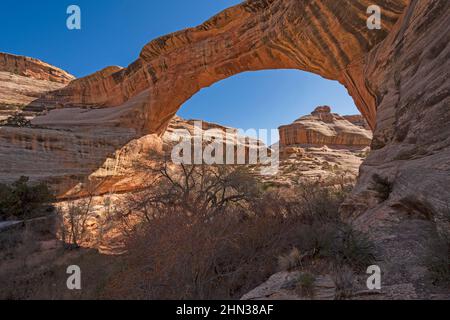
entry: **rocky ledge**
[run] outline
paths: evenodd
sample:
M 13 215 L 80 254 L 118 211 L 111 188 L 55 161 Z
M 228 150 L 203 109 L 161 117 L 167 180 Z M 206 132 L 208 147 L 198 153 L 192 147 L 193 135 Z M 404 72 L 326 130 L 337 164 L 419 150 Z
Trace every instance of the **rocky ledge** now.
M 75 77 L 59 68 L 53 66 L 37 59 L 4 53 L 0 53 L 0 120 L 4 119 L 13 114 L 19 111 L 23 111 L 27 117 L 32 117 L 38 113 L 46 110 L 46 105 L 41 102 L 33 102 L 44 94 L 56 90 L 61 89 L 76 78 Z

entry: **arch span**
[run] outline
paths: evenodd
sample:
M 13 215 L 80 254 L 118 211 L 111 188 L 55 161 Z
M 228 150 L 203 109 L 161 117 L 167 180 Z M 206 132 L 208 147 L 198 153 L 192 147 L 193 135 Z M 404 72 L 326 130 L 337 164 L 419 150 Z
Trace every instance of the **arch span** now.
M 385 38 L 410 0 L 363 0 L 359 1 L 311 0 L 249 0 L 225 10 L 199 26 L 158 38 L 144 47 L 138 60 L 125 69 L 110 67 L 90 76 L 74 81 L 65 89 L 55 92 L 50 99 L 54 98 L 66 105 L 117 106 L 140 94 L 146 95 L 147 102 L 142 108 L 142 121 L 139 125 L 142 132 L 161 134 L 169 121 L 182 104 L 202 88 L 241 72 L 274 69 L 297 69 L 314 73 L 332 80 L 337 80 L 345 86 L 371 127 L 375 128 L 376 98 L 364 81 L 363 72 L 365 57 L 370 50 Z M 368 30 L 366 8 L 374 3 L 383 9 L 383 26 L 381 30 Z
M 106 116 L 104 110 L 95 110 L 89 117 L 99 116 L 90 123 L 109 122 L 111 118 L 124 116 L 117 123 L 138 129 L 137 134 L 162 133 L 167 123 L 184 101 L 202 88 L 239 72 L 265 69 L 290 68 L 313 72 L 329 79 L 340 81 L 348 90 L 361 112 L 375 130 L 372 152 L 362 166 L 357 185 L 351 196 L 341 209 L 343 216 L 352 220 L 359 229 L 367 231 L 380 250 L 380 266 L 384 272 L 383 285 L 384 298 L 406 297 L 411 298 L 438 297 L 423 265 L 428 239 L 435 239 L 438 233 L 450 234 L 448 219 L 450 172 L 450 84 L 449 80 L 450 60 L 450 2 L 446 0 L 249 0 L 225 11 L 198 27 L 186 30 L 154 40 L 144 48 L 138 60 L 125 69 L 109 68 L 91 76 L 74 81 L 66 88 L 49 95 L 46 99 L 67 105 L 98 106 L 102 107 L 135 105 L 131 112 L 111 112 Z M 383 26 L 381 31 L 367 30 L 365 9 L 374 3 L 383 9 Z

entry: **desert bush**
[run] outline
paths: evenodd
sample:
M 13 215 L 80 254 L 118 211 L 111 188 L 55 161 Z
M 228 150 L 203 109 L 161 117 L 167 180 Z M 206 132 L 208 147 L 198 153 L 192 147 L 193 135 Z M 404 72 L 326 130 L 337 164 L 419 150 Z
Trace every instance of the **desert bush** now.
M 69 249 L 78 249 L 84 240 L 88 233 L 88 221 L 92 216 L 92 208 L 94 193 L 89 192 L 89 196 L 81 199 L 67 201 L 65 207 L 58 207 L 58 222 L 59 228 L 58 232 L 60 237 Z
M 333 243 L 330 257 L 339 265 L 347 265 L 353 267 L 355 270 L 360 271 L 366 270 L 367 267 L 373 264 L 376 260 L 375 246 L 365 234 L 355 229 L 351 226 L 343 223 L 339 228 Z
M 10 185 L 0 184 L 0 220 L 19 219 L 27 219 L 43 213 L 43 211 L 52 210 L 52 207 L 49 205 L 54 198 L 50 190 L 46 184 L 42 183 L 31 185 L 28 177 L 22 177 Z
M 188 166 L 182 165 L 176 170 L 170 168 L 168 162 L 164 162 L 162 166 L 152 170 L 154 176 L 148 188 L 144 191 L 130 196 L 129 202 L 131 209 L 141 213 L 148 223 L 166 212 L 177 211 L 183 212 L 188 215 L 197 216 L 202 215 L 208 219 L 224 213 L 231 208 L 244 208 L 249 206 L 253 200 L 259 196 L 259 189 L 257 181 L 247 171 L 246 167 L 192 165 Z
M 332 266 L 342 266 L 347 265 L 358 271 L 362 270 L 366 268 L 376 261 L 376 254 L 374 244 L 362 233 L 355 230 L 350 226 L 342 222 L 330 221 L 326 222 L 320 221 L 316 221 L 310 224 L 304 224 L 299 226 L 297 243 L 297 247 L 303 252 L 309 252 L 312 257 L 327 260 Z
M 329 181 L 307 182 L 303 182 L 294 186 L 290 202 L 293 209 L 305 218 L 310 225 L 314 222 L 331 222 L 340 220 L 339 211 L 339 207 L 351 191 L 353 186 L 353 180 L 348 180 L 343 177 L 338 177 Z
M 361 270 L 372 264 L 377 259 L 374 245 L 364 234 L 355 230 L 349 225 L 342 221 L 338 209 L 349 193 L 352 185 L 347 179 L 341 178 L 337 180 L 328 181 L 326 187 L 319 183 L 305 183 L 297 185 L 292 191 L 291 199 L 283 206 L 288 208 L 295 215 L 301 217 L 300 221 L 293 232 L 296 236 L 295 246 L 303 255 L 303 267 L 307 268 L 307 260 L 324 259 L 333 268 L 346 265 L 356 270 Z M 295 255 L 289 259 L 289 255 L 281 255 L 279 259 L 282 266 L 289 269 L 295 268 Z
M 0 126 L 22 127 L 27 127 L 31 126 L 31 122 L 25 118 L 25 116 L 21 113 L 15 113 L 6 119 L 2 121 L 0 121 Z
M 335 284 L 336 288 L 336 300 L 346 300 L 351 298 L 353 294 L 354 286 L 354 273 L 349 267 L 345 266 L 344 267 L 340 267 L 336 269 L 333 276 L 333 280 Z
M 173 212 L 165 216 L 154 220 L 152 224 L 142 226 L 129 241 L 129 266 L 126 273 L 117 277 L 121 280 L 128 278 L 127 284 L 121 284 L 122 288 L 130 288 L 130 292 L 123 293 L 123 296 L 131 295 L 138 298 L 166 299 L 187 299 L 236 298 L 256 286 L 275 271 L 279 248 L 287 247 L 288 227 L 282 218 L 272 215 L 242 216 L 238 214 L 227 214 L 218 219 L 206 220 Z
M 258 182 L 244 168 L 220 167 L 200 167 L 180 167 L 181 173 L 171 172 L 165 167 L 160 171 L 157 187 L 143 192 L 128 199 L 122 218 L 128 221 L 132 211 L 141 221 L 130 235 L 128 242 L 128 263 L 127 272 L 114 278 L 121 285 L 113 285 L 115 290 L 113 296 L 158 299 L 184 299 L 237 298 L 259 284 L 276 271 L 278 254 L 291 247 L 295 237 L 293 231 L 298 217 L 285 207 L 286 203 L 280 199 L 280 194 L 261 194 Z

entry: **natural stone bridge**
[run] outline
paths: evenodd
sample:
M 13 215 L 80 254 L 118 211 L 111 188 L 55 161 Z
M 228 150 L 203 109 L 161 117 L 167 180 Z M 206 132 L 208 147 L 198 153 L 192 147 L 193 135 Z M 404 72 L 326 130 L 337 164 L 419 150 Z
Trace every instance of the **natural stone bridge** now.
M 425 241 L 449 230 L 448 218 L 450 202 L 450 110 L 449 106 L 450 34 L 450 2 L 446 0 L 250 0 L 217 15 L 198 27 L 185 30 L 156 39 L 144 47 L 139 58 L 126 69 L 111 67 L 88 77 L 76 80 L 65 88 L 54 92 L 41 99 L 42 103 L 55 103 L 65 106 L 90 106 L 104 109 L 86 112 L 82 119 L 83 126 L 110 125 L 134 130 L 136 136 L 164 132 L 169 121 L 183 103 L 201 89 L 240 72 L 270 69 L 297 69 L 312 72 L 339 82 L 345 86 L 374 131 L 373 151 L 362 167 L 359 181 L 352 196 L 342 208 L 343 216 L 353 219 L 358 228 L 368 231 L 380 247 L 386 292 L 389 297 L 429 297 L 431 288 L 426 285 L 426 273 L 421 263 L 424 254 Z M 371 5 L 379 5 L 382 10 L 382 30 L 369 30 L 366 25 L 367 17 L 366 8 Z M 47 125 L 59 118 L 50 116 L 37 119 L 38 124 Z M 64 123 L 76 124 L 79 119 L 64 119 Z M 380 194 L 380 189 L 388 190 L 388 194 Z

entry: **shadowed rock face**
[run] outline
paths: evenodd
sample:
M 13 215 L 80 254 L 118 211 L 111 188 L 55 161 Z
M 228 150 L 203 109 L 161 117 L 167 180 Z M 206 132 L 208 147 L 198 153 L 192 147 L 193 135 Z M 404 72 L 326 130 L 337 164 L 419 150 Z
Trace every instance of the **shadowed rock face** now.
M 201 89 L 240 72 L 283 68 L 309 71 L 344 84 L 374 132 L 373 151 L 362 167 L 358 183 L 352 196 L 342 208 L 342 214 L 359 228 L 368 232 L 379 247 L 386 297 L 430 297 L 434 287 L 429 283 L 423 261 L 427 240 L 449 231 L 448 217 L 450 174 L 450 83 L 449 79 L 450 61 L 450 2 L 446 0 L 342 0 L 251 0 L 222 12 L 200 26 L 156 39 L 144 47 L 138 60 L 125 69 L 112 67 L 88 77 L 71 82 L 66 88 L 46 94 L 40 101 L 68 106 L 90 106 L 104 108 L 99 110 L 68 109 L 52 111 L 49 115 L 37 118 L 34 123 L 56 130 L 67 130 L 73 135 L 81 132 L 116 140 L 118 144 L 149 133 L 163 134 L 171 118 L 185 101 Z M 382 8 L 383 26 L 381 30 L 368 30 L 366 8 L 374 3 Z M 92 148 L 98 158 L 106 157 L 96 145 Z M 20 165 L 16 162 L 13 167 L 20 176 Z M 87 152 L 81 152 L 79 157 L 85 160 Z M 62 150 L 57 156 L 66 157 Z
M 331 108 L 327 106 L 323 106 L 315 109 L 309 116 L 305 116 L 297 120 L 293 123 L 279 128 L 280 138 L 280 146 L 307 145 L 334 145 L 363 147 L 371 145 L 372 132 L 352 123 L 340 115 L 331 113 Z

